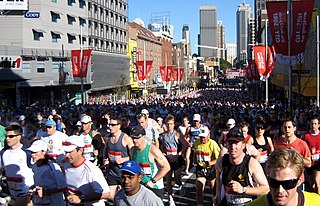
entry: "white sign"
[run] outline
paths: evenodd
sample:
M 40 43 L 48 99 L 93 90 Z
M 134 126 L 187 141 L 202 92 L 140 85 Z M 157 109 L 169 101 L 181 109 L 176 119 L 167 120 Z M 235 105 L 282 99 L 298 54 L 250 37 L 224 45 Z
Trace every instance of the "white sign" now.
M 28 0 L 0 0 L 0 10 L 28 10 Z

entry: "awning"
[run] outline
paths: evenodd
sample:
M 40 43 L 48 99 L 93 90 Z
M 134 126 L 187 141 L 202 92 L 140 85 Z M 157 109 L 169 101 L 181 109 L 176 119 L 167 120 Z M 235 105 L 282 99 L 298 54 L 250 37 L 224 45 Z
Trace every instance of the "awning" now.
M 78 34 L 72 33 L 69 33 L 67 34 L 75 37 L 79 35 Z
M 52 31 L 52 33 L 60 35 L 62 35 L 64 34 L 58 31 Z
M 77 16 L 76 15 L 68 14 L 67 15 L 73 18 L 77 18 Z
M 41 29 L 32 29 L 35 31 L 39 33 L 45 33 L 47 32 Z
M 51 12 L 56 14 L 59 15 L 63 15 L 63 13 L 56 11 L 51 11 Z

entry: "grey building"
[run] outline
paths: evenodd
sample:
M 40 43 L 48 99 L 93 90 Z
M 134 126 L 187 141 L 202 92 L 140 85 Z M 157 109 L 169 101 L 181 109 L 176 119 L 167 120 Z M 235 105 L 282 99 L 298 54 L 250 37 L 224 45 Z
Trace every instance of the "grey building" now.
M 127 34 L 127 0 L 102 1 L 94 0 L 54 0 L 46 1 L 34 0 L 29 2 L 29 11 L 10 10 L 2 12 L 0 16 L 0 25 L 1 29 L 0 36 L 0 97 L 8 97 L 3 99 L 4 103 L 11 105 L 30 104 L 37 102 L 45 104 L 57 102 L 67 102 L 74 98 L 80 91 L 80 81 L 73 78 L 71 58 L 71 50 L 89 49 L 93 50 L 88 69 L 87 76 L 83 82 L 85 94 L 96 91 L 102 92 L 113 87 L 118 77 L 122 74 L 129 76 L 129 59 L 126 54 Z
M 192 55 L 191 47 L 190 34 L 189 26 L 186 23 L 184 26 L 183 24 L 182 31 L 182 39 L 185 40 L 184 56 L 188 57 Z
M 221 22 L 223 21 L 218 21 L 218 42 L 219 54 L 218 52 L 219 58 L 221 58 L 225 60 L 227 59 L 226 56 L 226 50 L 225 33 L 225 27 L 223 23 Z
M 249 4 L 243 3 L 242 4 L 238 6 L 238 9 L 236 13 L 236 19 L 237 47 L 237 57 L 238 61 L 247 61 L 248 57 L 248 52 L 249 26 L 249 19 L 252 19 L 252 14 L 251 7 Z
M 199 45 L 203 46 L 214 47 L 218 47 L 218 43 L 217 38 L 218 40 L 217 23 L 217 8 L 214 6 L 201 6 L 200 9 L 200 32 Z M 204 57 L 217 57 L 217 50 L 210 48 L 199 47 L 199 56 Z

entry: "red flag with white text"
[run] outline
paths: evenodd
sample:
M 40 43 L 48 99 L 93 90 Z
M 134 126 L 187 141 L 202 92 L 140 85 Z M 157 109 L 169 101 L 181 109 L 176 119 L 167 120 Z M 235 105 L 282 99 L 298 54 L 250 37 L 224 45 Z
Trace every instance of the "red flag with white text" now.
M 73 77 L 79 77 L 81 76 L 80 72 L 81 72 L 80 68 L 81 66 L 81 62 L 79 61 L 81 61 L 80 57 L 81 55 L 81 51 L 79 50 L 71 50 L 71 59 L 72 65 Z
M 166 66 L 159 66 L 161 76 L 162 80 L 162 81 L 166 81 Z
M 257 70 L 260 75 L 264 75 L 266 71 L 266 58 L 265 53 L 266 53 L 265 51 L 266 47 L 264 46 L 255 46 L 253 47 L 254 53 L 254 58 Z
M 136 61 L 136 66 L 138 78 L 139 81 L 142 81 L 144 78 L 144 62 L 142 61 Z
M 151 70 L 152 70 L 152 65 L 153 61 L 151 60 L 147 60 L 146 63 L 146 76 L 144 76 L 144 79 L 149 79 Z
M 166 71 L 166 81 L 171 81 L 172 79 L 172 72 L 173 66 L 167 66 Z
M 85 77 L 87 76 L 87 72 L 89 63 L 90 61 L 92 50 L 83 50 L 82 55 L 81 63 L 80 72 L 80 77 L 84 78 Z
M 265 73 L 264 76 L 269 77 L 272 73 L 275 66 L 276 58 L 276 53 L 274 47 L 275 46 L 268 46 L 268 55 L 267 68 Z

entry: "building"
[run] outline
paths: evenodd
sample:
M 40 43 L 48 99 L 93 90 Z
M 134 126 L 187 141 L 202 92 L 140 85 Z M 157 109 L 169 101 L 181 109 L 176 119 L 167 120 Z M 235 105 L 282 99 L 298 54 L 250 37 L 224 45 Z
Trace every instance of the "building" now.
M 231 43 L 227 43 L 226 46 L 227 59 L 226 60 L 233 65 L 235 62 L 237 55 L 237 44 Z
M 236 15 L 236 19 L 237 47 L 237 60 L 238 62 L 242 61 L 246 62 L 248 59 L 248 50 L 249 28 L 248 23 L 249 25 L 249 19 L 253 19 L 252 14 L 251 7 L 249 4 L 243 3 L 242 4 L 238 6 L 238 9 Z
M 128 54 L 131 58 L 130 67 L 130 75 L 131 95 L 135 95 L 140 96 L 142 95 L 142 91 L 145 87 L 145 82 L 138 80 L 138 73 L 136 65 L 137 61 L 152 61 L 152 68 L 149 76 L 146 83 L 146 88 L 150 90 L 154 85 L 158 81 L 160 72 L 159 71 L 159 67 L 161 63 L 161 54 L 162 42 L 149 30 L 145 28 L 141 25 L 135 22 L 128 22 L 129 33 Z
M 219 58 L 226 60 L 226 50 L 225 33 L 225 27 L 223 23 L 221 22 L 223 21 L 218 21 L 218 25 L 217 29 L 218 33 L 218 42 L 219 54 L 218 52 Z
M 200 30 L 199 41 L 199 45 L 203 46 L 214 47 L 218 47 L 218 38 L 217 17 L 217 8 L 214 6 L 201 6 L 200 9 Z M 198 51 L 199 56 L 204 57 L 217 57 L 217 50 L 210 48 L 199 47 L 199 53 Z
M 266 19 L 268 19 L 266 7 L 266 0 L 255 0 L 255 22 L 256 38 L 256 42 L 257 44 L 264 43 L 262 39 L 263 35 L 262 33 L 265 28 L 265 23 Z
M 2 32 L 0 34 L 0 55 L 2 61 L 0 65 L 0 96 L 6 96 L 5 100 L 7 105 L 18 106 L 22 104 L 27 105 L 37 102 L 44 104 L 59 102 L 68 102 L 74 99 L 79 92 L 84 91 L 84 97 L 89 92 L 104 92 L 112 88 L 119 77 L 123 74 L 129 75 L 129 59 L 127 55 L 127 0 L 106 1 L 102 3 L 97 0 L 86 1 L 82 0 L 77 1 L 71 0 L 66 1 L 52 0 L 50 1 L 29 1 L 28 11 L 24 11 L 13 8 L 3 12 L 0 16 L 0 24 Z M 81 83 L 73 78 L 71 58 L 71 50 L 81 50 L 93 49 L 87 75 L 83 82 L 85 90 L 81 90 Z M 10 65 L 4 62 L 11 62 Z
M 184 26 L 183 24 L 182 31 L 182 40 L 186 41 L 185 42 L 184 56 L 189 57 L 191 57 L 192 53 L 191 47 L 190 34 L 189 26 L 186 23 Z

